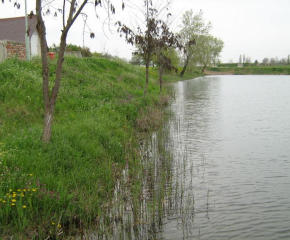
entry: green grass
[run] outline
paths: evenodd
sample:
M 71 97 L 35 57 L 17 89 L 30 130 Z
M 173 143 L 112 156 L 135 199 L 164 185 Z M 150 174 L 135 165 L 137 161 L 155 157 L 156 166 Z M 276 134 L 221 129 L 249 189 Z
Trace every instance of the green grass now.
M 119 60 L 112 61 L 107 59 L 94 57 L 81 59 L 74 57 L 67 57 L 64 64 L 63 75 L 59 96 L 57 101 L 51 142 L 47 145 L 41 142 L 43 118 L 43 110 L 41 64 L 40 59 L 34 59 L 30 62 L 20 61 L 12 59 L 0 64 L 0 231 L 3 237 L 14 236 L 15 239 L 43 239 L 49 236 L 56 236 L 60 231 L 65 233 L 72 232 L 74 228 L 84 227 L 94 221 L 101 215 L 104 205 L 112 196 L 116 178 L 125 165 L 129 164 L 133 168 L 138 167 L 137 154 L 138 145 L 137 136 L 138 131 L 150 131 L 162 124 L 162 107 L 167 103 L 166 90 L 164 95 L 160 96 L 156 73 L 156 69 L 151 70 L 151 77 L 147 96 L 143 97 L 145 78 L 145 69 L 133 66 Z M 53 77 L 56 66 L 56 61 L 50 61 L 50 76 Z M 166 74 L 165 79 L 172 81 L 179 79 L 175 74 Z
M 290 66 L 251 66 L 247 67 L 240 68 L 236 67 L 209 67 L 206 69 L 210 71 L 223 72 L 230 72 L 236 75 L 289 75 L 290 73 Z
M 165 70 L 164 79 L 165 84 L 175 82 L 178 80 L 179 81 L 188 80 L 202 76 L 201 71 L 202 68 L 200 67 L 194 67 L 194 68 L 189 70 L 184 73 L 183 77 L 180 77 L 180 72 L 182 71 L 182 67 L 180 67 L 179 66 L 178 71 L 176 74 L 174 71 L 171 72 L 167 70 Z M 150 77 L 151 75 L 154 79 L 158 79 L 158 69 L 157 67 L 155 68 L 150 68 Z

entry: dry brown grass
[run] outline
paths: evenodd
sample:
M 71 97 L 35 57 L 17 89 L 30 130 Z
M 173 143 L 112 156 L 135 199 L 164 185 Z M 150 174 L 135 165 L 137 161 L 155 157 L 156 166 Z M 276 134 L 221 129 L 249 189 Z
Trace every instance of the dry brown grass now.
M 149 107 L 143 110 L 140 114 L 136 121 L 136 125 L 137 129 L 141 132 L 148 132 L 156 130 L 163 124 L 164 114 L 161 108 L 157 106 L 153 107 Z

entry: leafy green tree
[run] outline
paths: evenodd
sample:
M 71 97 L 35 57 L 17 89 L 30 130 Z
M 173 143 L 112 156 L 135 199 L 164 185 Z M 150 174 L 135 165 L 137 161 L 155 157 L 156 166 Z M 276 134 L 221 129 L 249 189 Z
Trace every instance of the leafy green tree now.
M 183 43 L 186 47 L 185 55 L 184 53 L 183 57 L 184 65 L 181 74 L 182 77 L 189 65 L 190 68 L 198 64 L 203 65 L 202 73 L 205 69 L 209 65 L 214 65 L 218 62 L 219 56 L 223 48 L 224 44 L 222 40 L 217 38 L 210 35 L 210 31 L 212 28 L 211 22 L 206 22 L 203 18 L 203 12 L 201 11 L 195 15 L 192 10 L 191 10 L 184 13 L 182 20 L 182 28 L 180 32 L 181 38 Z M 191 40 L 195 42 L 190 44 L 189 44 Z
M 218 63 L 219 56 L 223 48 L 224 44 L 222 40 L 217 38 L 210 35 L 204 35 L 199 37 L 199 41 L 196 45 L 199 49 L 199 51 L 197 51 L 196 60 L 197 58 L 198 63 L 203 65 L 202 72 L 203 73 L 208 65 L 212 65 L 216 66 L 217 61 Z
M 143 63 L 144 65 L 144 62 L 143 57 L 139 54 L 137 53 L 139 52 L 135 52 L 134 55 L 133 53 L 130 61 L 131 64 L 141 66 Z
M 183 61 L 184 63 L 183 68 L 180 75 L 183 76 L 189 63 L 192 62 L 197 62 L 197 59 L 195 59 L 195 56 L 200 55 L 201 46 L 198 46 L 197 43 L 201 43 L 203 38 L 208 35 L 209 35 L 211 28 L 212 30 L 212 26 L 211 22 L 206 22 L 203 18 L 203 13 L 201 10 L 200 12 L 196 14 L 191 10 L 189 10 L 184 13 L 182 17 L 182 21 L 180 34 L 182 43 L 185 47 L 186 51 L 183 55 Z
M 175 49 L 177 48 L 171 48 L 173 47 L 169 48 L 165 51 L 164 50 L 164 55 L 168 58 L 170 59 L 171 63 L 172 66 L 177 67 L 179 66 L 180 61 L 180 57 L 177 50 Z M 169 67 L 168 70 L 171 70 Z

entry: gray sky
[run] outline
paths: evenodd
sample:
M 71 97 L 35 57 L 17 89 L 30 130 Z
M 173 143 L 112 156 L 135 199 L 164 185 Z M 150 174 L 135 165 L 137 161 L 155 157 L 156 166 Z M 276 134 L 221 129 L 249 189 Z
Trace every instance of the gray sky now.
M 176 19 L 174 23 L 174 30 L 178 31 L 178 27 L 183 12 L 190 9 L 197 13 L 201 9 L 204 11 L 204 20 L 211 21 L 213 26 L 212 35 L 220 38 L 226 43 L 221 56 L 222 62 L 227 62 L 231 59 L 237 63 L 240 54 L 244 54 L 254 60 L 260 61 L 265 57 L 272 58 L 270 57 L 286 58 L 290 51 L 290 0 L 175 0 L 170 9 Z M 96 36 L 95 39 L 90 39 L 89 34 L 85 34 L 85 45 L 91 48 L 92 51 L 102 52 L 106 51 L 111 54 L 130 59 L 133 47 L 125 43 L 124 39 L 119 37 L 114 29 L 108 30 L 108 27 L 102 23 L 105 16 L 98 8 L 98 14 L 101 18 L 96 18 L 93 6 L 89 5 L 85 9 L 89 16 L 88 24 Z M 59 42 L 61 26 L 61 18 L 45 17 L 45 21 L 47 26 L 47 33 L 48 45 Z M 82 31 L 83 27 L 83 21 L 79 18 L 70 31 L 67 42 L 83 46 L 83 41 Z M 13 5 L 8 2 L 4 5 L 0 3 L 0 18 L 20 16 L 24 16 L 24 3 L 20 10 L 13 9 Z M 117 14 L 113 17 L 118 20 L 129 21 L 128 16 L 133 15 L 132 10 L 130 15 L 129 12 Z M 34 0 L 28 0 L 28 12 L 34 10 L 35 4 Z M 111 23 L 116 22 L 113 18 Z M 132 16 L 131 21 L 135 22 Z M 119 9 L 120 5 L 115 7 Z

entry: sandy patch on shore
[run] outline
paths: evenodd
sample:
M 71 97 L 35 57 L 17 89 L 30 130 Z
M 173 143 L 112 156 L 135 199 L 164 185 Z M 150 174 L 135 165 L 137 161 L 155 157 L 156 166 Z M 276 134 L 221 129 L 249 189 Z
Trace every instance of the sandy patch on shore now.
M 209 71 L 207 71 L 203 72 L 207 75 L 232 75 L 235 73 L 233 72 L 229 72 L 231 71 L 227 72 L 223 72 Z

